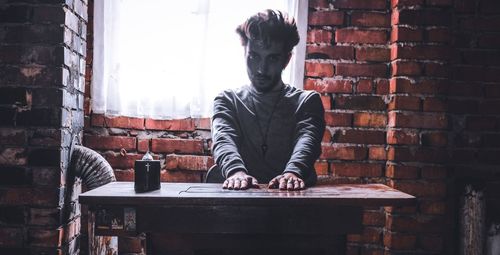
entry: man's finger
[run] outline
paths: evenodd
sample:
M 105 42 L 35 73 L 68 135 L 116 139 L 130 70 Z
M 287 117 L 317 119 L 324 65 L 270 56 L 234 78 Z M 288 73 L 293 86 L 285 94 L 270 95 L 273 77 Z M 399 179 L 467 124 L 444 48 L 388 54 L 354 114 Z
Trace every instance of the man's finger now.
M 304 184 L 303 180 L 300 180 L 299 184 L 300 182 L 300 189 L 304 189 L 305 187 L 305 182 Z
M 241 182 L 240 179 L 236 179 L 234 182 L 234 188 L 235 190 L 239 190 L 241 186 Z
M 232 190 L 233 188 L 234 190 L 234 180 L 233 179 L 229 179 L 228 184 L 228 189 Z
M 222 187 L 223 189 L 227 189 L 228 187 L 228 182 L 230 181 L 226 180 L 225 180 Z
M 280 178 L 279 181 L 279 189 L 281 190 L 285 190 L 287 186 L 287 182 L 286 184 L 287 180 L 284 178 Z
M 299 179 L 295 179 L 294 182 L 294 190 L 299 190 L 300 188 L 300 184 Z
M 287 190 L 293 190 L 294 188 L 294 180 L 291 178 L 287 180 Z
M 246 179 L 242 179 L 244 180 L 241 180 L 240 189 L 245 190 L 243 189 L 247 189 L 249 188 L 248 181 Z
M 252 186 L 258 188 L 258 186 L 259 188 L 258 183 L 257 179 L 253 178 L 254 177 L 249 177 L 248 180 L 248 182 L 252 184 Z
M 272 189 L 277 188 L 278 184 L 277 186 L 278 182 L 277 177 L 274 178 L 270 181 L 268 185 L 270 189 L 271 188 Z

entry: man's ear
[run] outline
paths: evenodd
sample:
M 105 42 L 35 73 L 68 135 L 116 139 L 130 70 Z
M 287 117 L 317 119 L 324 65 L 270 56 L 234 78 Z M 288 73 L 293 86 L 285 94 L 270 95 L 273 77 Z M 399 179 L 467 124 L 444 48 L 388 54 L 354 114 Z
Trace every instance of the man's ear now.
M 292 54 L 290 51 L 287 55 L 286 61 L 283 68 L 284 70 L 286 68 L 290 61 L 292 56 Z

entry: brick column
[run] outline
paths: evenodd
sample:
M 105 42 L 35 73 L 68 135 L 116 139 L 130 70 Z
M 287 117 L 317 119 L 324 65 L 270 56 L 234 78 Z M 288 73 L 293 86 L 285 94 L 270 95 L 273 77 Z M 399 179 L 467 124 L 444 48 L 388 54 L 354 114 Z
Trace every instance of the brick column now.
M 429 1 L 417 0 L 411 1 L 393 0 L 391 4 L 392 9 L 390 101 L 388 111 L 388 122 L 387 143 L 389 148 L 386 174 L 388 185 L 416 196 L 418 200 L 417 206 L 411 207 L 386 209 L 386 222 L 384 234 L 384 244 L 386 248 L 386 254 L 399 254 L 403 251 L 419 251 L 429 254 L 442 252 L 446 234 L 447 219 L 444 215 L 446 211 L 447 184 L 446 179 L 446 167 L 449 119 L 448 120 L 446 94 L 449 83 L 449 64 L 451 53 L 449 30 L 451 20 L 450 1 Z
M 75 203 L 65 203 L 66 180 L 69 146 L 72 134 L 80 134 L 83 124 L 83 75 L 84 71 L 81 67 L 85 57 L 85 38 L 80 35 L 86 34 L 86 1 L 36 1 L 22 0 L 18 1 L 0 1 L 0 254 L 66 254 L 78 252 L 79 210 Z

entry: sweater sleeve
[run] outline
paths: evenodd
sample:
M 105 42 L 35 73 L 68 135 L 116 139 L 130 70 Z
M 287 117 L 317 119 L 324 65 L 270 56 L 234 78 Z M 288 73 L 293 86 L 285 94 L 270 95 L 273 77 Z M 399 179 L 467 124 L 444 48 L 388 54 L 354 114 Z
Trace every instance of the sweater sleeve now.
M 291 157 L 286 166 L 284 173 L 289 172 L 293 172 L 303 178 L 305 182 L 310 184 L 315 182 L 316 178 L 314 167 L 315 162 L 321 154 L 321 142 L 325 130 L 324 109 L 320 97 L 318 93 L 313 92 L 306 97 L 304 101 L 299 107 L 297 114 L 297 121 L 296 128 L 294 132 L 294 146 Z
M 226 179 L 233 172 L 242 170 L 243 171 L 248 172 L 238 149 L 241 141 L 241 128 L 240 128 L 234 103 L 232 103 L 227 91 L 217 96 L 214 100 L 214 113 L 212 119 L 212 150 L 215 162 L 221 170 Z

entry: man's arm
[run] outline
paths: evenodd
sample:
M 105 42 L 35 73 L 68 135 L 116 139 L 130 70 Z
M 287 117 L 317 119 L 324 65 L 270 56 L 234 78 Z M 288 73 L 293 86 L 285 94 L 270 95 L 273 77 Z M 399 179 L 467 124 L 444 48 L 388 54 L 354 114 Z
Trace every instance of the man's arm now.
M 302 180 L 307 185 L 313 185 L 316 180 L 314 170 L 314 164 L 321 153 L 321 142 L 325 130 L 324 109 L 320 97 L 318 93 L 310 93 L 304 100 L 297 113 L 297 122 L 294 134 L 294 148 L 290 159 L 287 164 L 283 174 L 270 181 L 270 186 L 282 189 L 297 189 L 295 183 L 298 179 L 299 188 L 303 188 Z
M 236 112 L 233 105 L 228 97 L 227 93 L 223 93 L 214 98 L 214 113 L 212 119 L 212 149 L 215 162 L 221 170 L 225 178 L 229 177 L 233 172 L 240 171 L 247 172 L 243 161 L 238 151 L 241 137 L 241 130 L 237 119 Z
M 223 184 L 223 189 L 245 189 L 257 186 L 257 180 L 253 177 L 247 174 L 247 170 L 238 149 L 241 137 L 241 131 L 234 107 L 226 93 L 223 93 L 216 97 L 214 101 L 214 114 L 212 120 L 212 138 L 213 146 L 212 148 L 215 161 L 226 179 Z

